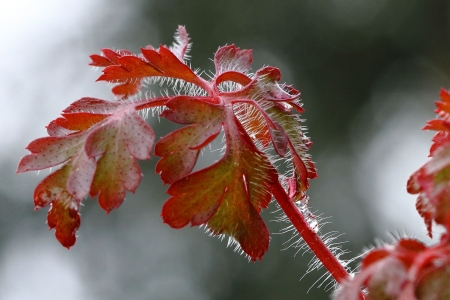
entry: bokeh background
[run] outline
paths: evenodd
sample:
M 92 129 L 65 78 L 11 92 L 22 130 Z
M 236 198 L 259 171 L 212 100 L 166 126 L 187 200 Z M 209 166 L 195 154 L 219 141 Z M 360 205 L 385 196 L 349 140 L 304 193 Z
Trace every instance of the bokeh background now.
M 81 208 L 82 222 L 76 245 L 69 251 L 61 246 L 46 228 L 46 209 L 33 212 L 32 195 L 34 187 L 48 172 L 15 175 L 18 160 L 28 152 L 23 149 L 33 139 L 46 135 L 45 126 L 72 102 L 84 96 L 113 99 L 107 84 L 94 82 L 100 73 L 88 66 L 89 55 L 104 47 L 137 51 L 144 45 L 170 44 L 177 24 L 186 25 L 193 43 L 191 64 L 206 71 L 214 68 L 210 59 L 218 46 L 233 43 L 242 48 L 254 49 L 254 71 L 266 64 L 281 68 L 283 80 L 301 90 L 310 137 L 314 143 L 311 152 L 318 168 L 319 177 L 310 184 L 311 209 L 326 218 L 322 233 L 336 231 L 344 234 L 337 240 L 352 253 L 345 258 L 356 256 L 379 239 L 390 242 L 391 236 L 413 235 L 429 243 L 421 220 L 414 209 L 414 196 L 407 195 L 405 188 L 408 175 L 426 161 L 432 133 L 419 131 L 427 120 L 434 117 L 433 108 L 441 87 L 450 87 L 450 2 L 442 0 L 284 0 L 237 1 L 183 0 L 84 0 L 72 1 L 50 0 L 0 0 L 0 202 L 0 299 L 12 300 L 43 299 L 185 299 L 328 299 L 330 291 L 320 285 L 324 270 L 305 274 L 311 256 L 292 248 L 280 251 L 288 246 L 289 234 L 276 234 L 286 225 L 269 221 L 275 219 L 273 203 L 264 215 L 272 233 L 271 247 L 262 262 L 250 263 L 226 246 L 226 242 L 209 237 L 196 227 L 174 230 L 161 223 L 160 209 L 166 198 L 165 188 L 154 171 L 156 158 L 141 163 L 144 175 L 141 185 L 134 195 L 129 194 L 122 207 L 107 216 L 91 198 Z M 148 120 L 161 137 L 172 127 L 157 120 Z M 203 162 L 208 164 L 212 158 L 205 153 Z

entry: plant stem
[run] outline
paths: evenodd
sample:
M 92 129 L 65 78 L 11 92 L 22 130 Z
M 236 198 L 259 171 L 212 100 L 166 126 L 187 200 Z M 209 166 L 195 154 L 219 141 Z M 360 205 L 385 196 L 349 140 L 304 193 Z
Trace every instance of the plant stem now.
M 273 195 L 284 212 L 301 236 L 306 243 L 315 255 L 322 263 L 328 271 L 338 283 L 342 283 L 344 280 L 348 279 L 350 275 L 324 243 L 314 230 L 312 230 L 300 211 L 286 193 L 284 189 L 278 181 L 273 191 Z

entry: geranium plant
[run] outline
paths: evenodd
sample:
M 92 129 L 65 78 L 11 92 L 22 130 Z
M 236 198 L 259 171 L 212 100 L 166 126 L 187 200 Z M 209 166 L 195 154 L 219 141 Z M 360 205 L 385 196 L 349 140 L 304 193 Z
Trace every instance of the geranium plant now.
M 310 179 L 317 177 L 315 166 L 307 152 L 312 142 L 305 136 L 300 117 L 303 110 L 298 91 L 291 86 L 280 83 L 280 70 L 269 65 L 251 73 L 252 52 L 231 45 L 220 47 L 214 55 L 215 73 L 206 79 L 186 63 L 187 53 L 190 47 L 188 35 L 184 27 L 179 26 L 172 47 L 145 47 L 137 54 L 124 50 L 102 49 L 102 54 L 91 55 L 91 66 L 103 68 L 99 81 L 113 83 L 114 101 L 86 97 L 74 102 L 47 126 L 48 136 L 34 140 L 26 148 L 31 152 L 19 162 L 18 173 L 60 166 L 41 181 L 34 192 L 35 209 L 50 206 L 47 221 L 61 244 L 68 248 L 74 245 L 80 222 L 80 204 L 88 196 L 97 197 L 100 206 L 107 212 L 120 207 L 128 190 L 134 192 L 140 183 L 142 175 L 137 160 L 149 159 L 152 153 L 160 158 L 155 169 L 168 188 L 169 198 L 162 207 L 162 221 L 175 229 L 187 226 L 204 226 L 210 234 L 228 236 L 252 261 L 261 260 L 269 246 L 269 232 L 260 214 L 273 199 L 315 255 L 340 286 L 334 296 L 338 299 L 435 299 L 434 295 L 450 295 L 444 280 L 449 278 L 448 234 L 444 234 L 439 245 L 428 247 L 414 239 L 400 239 L 396 245 L 373 249 L 362 259 L 361 272 L 354 276 L 349 275 L 346 263 L 338 259 L 317 233 L 319 226 L 308 208 L 309 199 L 306 193 Z M 408 184 L 409 193 L 419 193 L 417 208 L 424 219 L 430 234 L 433 221 L 450 228 L 450 205 L 448 201 L 450 158 L 450 95 L 443 90 L 437 112 L 441 118 L 430 122 L 426 128 L 438 130 L 431 153 L 432 160 L 413 175 Z M 160 116 L 185 126 L 156 141 L 154 132 L 145 120 L 149 110 L 158 111 Z M 224 140 L 222 158 L 206 168 L 195 170 L 200 151 L 221 136 Z M 163 90 L 160 96 L 147 87 L 157 83 Z

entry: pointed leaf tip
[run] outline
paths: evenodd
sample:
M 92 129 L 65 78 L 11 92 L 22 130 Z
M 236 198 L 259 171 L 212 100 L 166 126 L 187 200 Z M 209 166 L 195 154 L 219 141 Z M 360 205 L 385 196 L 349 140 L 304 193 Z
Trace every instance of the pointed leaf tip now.
M 171 47 L 170 48 L 171 52 L 182 62 L 184 62 L 186 55 L 189 50 L 190 46 L 189 41 L 189 37 L 187 32 L 184 26 L 179 25 L 175 35 L 175 40 Z
M 90 66 L 103 67 L 109 66 L 113 64 L 110 60 L 103 56 L 96 54 L 92 54 L 94 55 L 90 55 L 91 60 L 92 60 L 89 64 Z
M 441 100 L 447 103 L 450 103 L 450 94 L 448 90 L 444 88 L 441 88 L 440 92 L 440 96 Z

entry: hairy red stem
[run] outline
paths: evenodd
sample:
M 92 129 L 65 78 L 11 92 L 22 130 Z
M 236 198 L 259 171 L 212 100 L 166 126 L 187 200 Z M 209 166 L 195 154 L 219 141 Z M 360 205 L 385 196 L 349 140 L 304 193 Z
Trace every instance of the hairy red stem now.
M 284 212 L 301 236 L 306 243 L 315 255 L 322 263 L 328 271 L 338 283 L 342 283 L 344 280 L 348 279 L 350 275 L 328 248 L 317 234 L 317 233 L 310 228 L 307 222 L 292 200 L 289 197 L 279 182 L 277 182 L 273 191 L 273 195 Z

